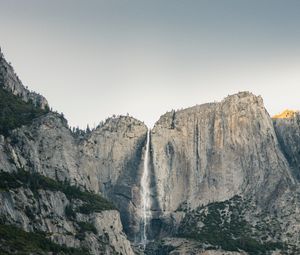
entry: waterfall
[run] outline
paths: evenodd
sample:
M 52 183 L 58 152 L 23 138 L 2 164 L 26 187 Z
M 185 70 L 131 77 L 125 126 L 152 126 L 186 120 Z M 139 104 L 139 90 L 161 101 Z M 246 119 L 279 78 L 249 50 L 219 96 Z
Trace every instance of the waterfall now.
M 150 128 L 149 130 L 148 128 L 146 145 L 144 157 L 143 171 L 141 181 L 141 244 L 145 250 L 148 238 L 147 237 L 147 227 L 151 218 L 151 208 L 150 187 L 150 183 L 149 162 L 149 158 L 150 150 L 149 152 L 150 142 Z

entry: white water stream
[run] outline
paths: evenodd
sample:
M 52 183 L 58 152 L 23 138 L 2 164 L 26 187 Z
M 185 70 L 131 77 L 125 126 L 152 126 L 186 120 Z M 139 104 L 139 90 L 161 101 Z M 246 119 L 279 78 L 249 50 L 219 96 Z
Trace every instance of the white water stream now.
M 141 226 L 141 244 L 145 250 L 145 248 L 148 240 L 147 235 L 147 227 L 151 218 L 151 208 L 150 187 L 150 183 L 149 162 L 149 158 L 150 150 L 149 152 L 150 140 L 150 129 L 148 129 L 147 135 L 147 139 L 144 158 L 143 172 L 141 180 L 141 215 L 142 219 Z

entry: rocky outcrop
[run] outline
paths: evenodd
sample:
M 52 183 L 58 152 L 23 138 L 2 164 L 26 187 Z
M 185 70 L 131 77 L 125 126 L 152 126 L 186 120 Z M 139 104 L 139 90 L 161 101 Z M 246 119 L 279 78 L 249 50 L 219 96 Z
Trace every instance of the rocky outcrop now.
M 25 102 L 32 101 L 36 106 L 42 108 L 40 109 L 44 109 L 48 108 L 48 103 L 46 99 L 42 96 L 34 92 L 29 91 L 22 83 L 14 71 L 13 66 L 12 68 L 11 64 L 6 61 L 0 48 L 0 87 L 2 87 L 13 94 L 21 97 Z
M 0 215 L 5 218 L 5 223 L 16 225 L 29 232 L 41 231 L 47 233 L 48 237 L 56 243 L 70 247 L 87 249 L 92 254 L 125 254 L 130 255 L 134 254 L 131 247 L 130 243 L 123 232 L 122 226 L 118 212 L 112 210 L 88 214 L 76 213 L 75 218 L 70 217 L 67 213 L 66 207 L 71 206 L 74 208 L 83 202 L 80 200 L 70 201 L 63 192 L 40 189 L 37 191 L 33 191 L 29 188 L 20 188 L 0 192 Z
M 18 168 L 22 168 L 27 171 L 36 172 L 48 177 L 61 181 L 68 181 L 92 191 L 99 193 L 113 201 L 121 211 L 122 219 L 126 230 L 129 235 L 134 238 L 135 233 L 139 231 L 139 192 L 138 194 L 140 173 L 139 168 L 141 163 L 142 149 L 146 137 L 147 129 L 144 124 L 131 117 L 120 117 L 108 119 L 105 123 L 97 128 L 92 132 L 80 138 L 75 135 L 69 128 L 66 121 L 62 116 L 55 113 L 50 113 L 40 118 L 35 120 L 31 126 L 23 126 L 22 128 L 14 130 L 9 138 L 5 139 L 2 136 L 2 143 L 0 146 L 0 157 L 3 163 L 3 170 L 8 171 L 14 171 Z
M 103 126 L 99 127 L 88 136 L 86 140 L 82 141 L 79 146 L 80 153 L 82 153 L 79 158 L 79 171 L 87 176 L 90 176 L 90 180 L 99 183 L 99 191 L 106 197 L 110 199 L 116 204 L 120 211 L 124 228 L 131 239 L 134 240 L 139 231 L 140 223 L 140 184 L 143 150 L 146 140 L 147 128 L 143 123 L 131 117 L 123 117 L 113 118 L 106 121 Z
M 236 195 L 255 196 L 261 204 L 270 199 L 271 194 L 280 193 L 287 189 L 293 182 L 287 162 L 280 150 L 271 119 L 265 109 L 261 98 L 247 92 L 243 92 L 226 98 L 219 103 L 206 104 L 179 111 L 173 111 L 163 115 L 153 128 L 151 135 L 151 142 L 153 162 L 153 167 L 158 195 L 159 204 L 163 214 L 173 212 L 181 208 L 193 209 L 200 205 L 205 205 L 212 202 L 226 200 Z
M 298 180 L 300 180 L 300 112 L 291 112 L 293 113 L 283 118 L 273 117 L 273 121 L 275 130 L 282 150 L 285 156 L 288 161 L 293 173 Z
M 285 110 L 282 113 L 274 115 L 273 117 L 272 115 L 272 119 L 286 119 L 293 118 L 298 112 L 299 114 L 299 112 L 292 110 L 287 110 L 289 109 Z
M 128 234 L 134 239 L 135 233 L 139 231 L 139 193 L 137 192 L 139 184 L 139 168 L 141 163 L 142 149 L 146 137 L 147 127 L 141 122 L 131 117 L 125 116 L 109 118 L 91 132 L 72 132 L 63 116 L 57 113 L 49 112 L 38 118 L 33 119 L 31 124 L 12 130 L 5 137 L 0 134 L 0 159 L 1 163 L 0 170 L 5 172 L 14 173 L 21 169 L 31 173 L 37 173 L 60 182 L 65 182 L 102 195 L 114 202 L 121 212 L 122 220 Z M 13 68 L 8 64 L 1 53 L 0 60 L 0 84 L 4 89 L 21 98 L 26 102 L 31 100 L 36 107 L 44 108 L 48 107 L 47 101 L 42 97 L 27 90 L 14 72 Z M 119 212 L 110 211 L 102 214 L 92 223 L 97 225 L 110 224 L 105 231 L 105 236 L 109 229 L 116 229 L 109 239 L 105 241 L 112 247 L 129 244 L 126 237 L 122 237 L 122 226 L 119 220 Z M 98 254 L 96 244 L 91 244 L 93 254 Z M 34 230 L 28 228 L 30 221 L 20 226 L 27 230 Z M 69 244 L 67 240 L 56 238 L 56 242 L 64 242 Z M 54 228 L 51 233 L 55 234 L 60 229 Z M 11 208 L 14 208 L 16 201 L 12 200 Z M 44 229 L 33 224 L 33 228 Z M 53 208 L 50 206 L 47 210 L 51 212 Z M 119 251 L 125 255 L 129 252 Z M 93 236 L 94 242 L 99 242 Z M 11 222 L 18 223 L 17 219 Z M 41 214 L 41 219 L 46 215 Z M 67 238 L 63 232 L 63 238 Z M 70 241 L 71 245 L 76 241 Z M 77 245 L 83 245 L 77 241 Z M 51 199 L 55 201 L 56 197 Z
M 201 105 L 178 111 L 169 112 L 162 116 L 151 131 L 152 170 L 155 181 L 152 194 L 156 194 L 153 200 L 154 221 L 161 221 L 160 236 L 178 236 L 192 238 L 201 243 L 215 244 L 215 248 L 220 247 L 234 251 L 234 246 L 246 251 L 261 250 L 262 254 L 268 249 L 287 249 L 292 255 L 298 241 L 294 238 L 300 231 L 298 224 L 291 224 L 300 221 L 297 213 L 299 204 L 297 184 L 286 157 L 286 152 L 282 148 L 281 138 L 277 138 L 278 131 L 275 132 L 272 120 L 264 107 L 262 99 L 248 92 L 242 92 L 226 98 L 220 102 Z M 243 202 L 235 210 L 236 203 L 232 204 L 222 211 L 223 204 L 236 197 L 240 197 Z M 235 227 L 240 225 L 249 226 L 243 230 Z M 216 203 L 216 209 L 209 213 L 209 208 L 213 208 Z M 244 235 L 245 239 L 241 240 L 242 246 L 237 242 Z M 227 226 L 225 222 L 231 222 L 234 226 Z M 296 150 L 296 141 L 292 147 Z M 286 248 L 285 243 L 291 246 Z M 229 243 L 233 247 L 227 247 Z

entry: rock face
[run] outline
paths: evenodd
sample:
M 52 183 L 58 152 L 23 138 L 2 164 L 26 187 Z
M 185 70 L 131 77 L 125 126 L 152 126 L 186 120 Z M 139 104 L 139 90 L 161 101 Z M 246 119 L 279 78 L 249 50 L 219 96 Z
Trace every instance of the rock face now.
M 79 164 L 80 166 L 79 172 L 89 171 L 90 180 L 99 182 L 99 191 L 106 197 L 112 200 L 120 210 L 123 224 L 126 231 L 130 238 L 134 239 L 139 230 L 140 212 L 140 199 L 139 194 L 143 148 L 146 142 L 147 128 L 142 122 L 130 117 L 118 117 L 120 118 L 109 119 L 105 124 L 94 131 L 80 144 L 79 149 L 82 153 Z
M 272 119 L 286 119 L 293 118 L 298 112 L 299 114 L 299 112 L 292 110 L 287 110 L 289 109 L 285 110 L 282 113 L 272 116 Z
M 197 106 L 176 112 L 170 112 L 162 116 L 155 125 L 152 131 L 151 141 L 153 161 L 153 166 L 160 208 L 164 214 L 176 211 L 180 207 L 193 209 L 200 205 L 205 205 L 211 202 L 227 200 L 235 195 L 241 195 L 254 196 L 262 202 L 267 200 L 269 195 L 280 189 L 285 189 L 293 182 L 287 162 L 280 150 L 271 119 L 265 109 L 261 98 L 247 92 L 243 92 L 226 98 L 222 102 Z
M 150 182 L 152 202 L 152 217 L 148 237 L 157 241 L 164 237 L 162 242 L 155 242 L 146 249 L 147 254 L 248 254 L 269 254 L 276 250 L 284 250 L 290 254 L 298 254 L 300 226 L 299 205 L 300 190 L 299 186 L 300 172 L 300 114 L 287 112 L 272 120 L 264 107 L 262 99 L 248 92 L 242 92 L 225 98 L 222 102 L 206 104 L 167 113 L 160 118 L 151 131 L 150 140 Z M 57 182 L 75 186 L 83 191 L 101 195 L 114 203 L 120 212 L 110 209 L 87 211 L 91 206 L 82 209 L 84 202 L 82 197 L 71 199 L 66 192 L 44 187 L 34 190 L 27 186 L 20 187 L 10 183 L 10 188 L 0 189 L 0 216 L 4 216 L 7 223 L 17 225 L 27 231 L 45 231 L 55 243 L 76 247 L 88 247 L 92 254 L 134 254 L 121 225 L 131 241 L 137 241 L 140 229 L 141 211 L 141 180 L 147 135 L 147 127 L 141 122 L 129 116 L 124 116 L 109 118 L 94 130 L 87 132 L 72 132 L 63 116 L 50 112 L 33 120 L 27 125 L 10 130 L 5 137 L 0 134 L 0 171 L 13 174 L 21 170 L 27 173 L 36 174 Z M 43 109 L 48 107 L 47 101 L 41 96 L 25 89 L 11 67 L 0 52 L 0 87 Z
M 2 137 L 2 154 L 0 151 L 0 157 L 3 163 L 3 170 L 8 171 L 14 171 L 18 168 L 22 168 L 28 171 L 37 172 L 48 177 L 62 181 L 68 180 L 72 183 L 101 194 L 107 198 L 111 199 L 117 205 L 121 212 L 123 223 L 128 234 L 134 239 L 135 234 L 139 231 L 139 198 L 138 194 L 139 184 L 139 172 L 142 154 L 142 149 L 147 131 L 146 126 L 142 123 L 131 117 L 121 117 L 109 119 L 101 126 L 89 134 L 84 137 L 79 138 L 69 130 L 67 123 L 60 115 L 54 113 L 50 113 L 45 116 L 34 121 L 31 126 L 25 126 L 19 129 L 14 130 L 9 138 L 5 140 Z
M 14 169 L 14 165 L 31 171 L 40 173 L 51 178 L 55 178 L 61 181 L 68 180 L 75 184 L 83 186 L 90 190 L 107 194 L 111 191 L 112 187 L 116 185 L 126 169 L 131 163 L 134 167 L 137 160 L 137 168 L 140 160 L 139 159 L 136 150 L 140 152 L 144 142 L 147 129 L 144 124 L 131 117 L 121 117 L 109 119 L 101 126 L 89 134 L 84 137 L 77 137 L 69 128 L 65 119 L 61 116 L 55 113 L 50 113 L 34 121 L 31 126 L 27 126 L 14 130 L 9 138 L 5 140 L 2 137 L 3 146 L 7 146 L 11 156 L 14 161 L 12 166 L 9 166 L 6 171 Z
M 93 132 L 77 134 L 72 132 L 69 128 L 66 120 L 59 114 L 51 112 L 33 120 L 31 124 L 10 131 L 10 135 L 5 137 L 0 134 L 0 170 L 9 173 L 14 173 L 21 169 L 31 173 L 37 173 L 60 182 L 66 182 L 92 192 L 99 193 L 114 202 L 121 212 L 123 224 L 126 223 L 127 233 L 132 234 L 132 240 L 139 227 L 138 204 L 139 197 L 134 195 L 139 184 L 137 172 L 140 168 L 142 149 L 146 134 L 147 128 L 142 122 L 130 117 L 123 117 L 111 118 L 97 127 Z M 8 195 L 0 190 L 3 205 L 1 215 L 12 216 L 9 222 L 20 226 L 27 231 L 33 231 L 40 230 L 49 232 L 56 242 L 74 247 L 82 245 L 78 239 L 68 236 L 68 231 L 73 232 L 72 228 L 63 215 L 66 204 L 71 203 L 61 194 L 41 190 L 41 200 L 31 202 L 32 194 L 28 191 L 19 191 L 11 190 Z M 83 222 L 88 221 L 96 226 L 99 236 L 92 236 L 85 241 L 93 254 L 112 254 L 117 252 L 121 254 L 133 254 L 130 244 L 122 230 L 119 211 L 108 211 L 82 218 Z M 48 103 L 41 95 L 27 91 L 1 53 L 0 60 L 0 81 L 1 89 L 4 89 L 21 98 L 26 102 L 30 100 L 37 107 L 43 108 L 48 107 Z M 47 215 L 40 211 L 39 224 L 32 224 L 32 219 L 25 218 L 23 210 L 31 204 L 43 204 Z M 49 213 L 55 215 L 55 221 L 50 224 L 47 219 Z M 24 204 L 18 205 L 18 201 Z M 33 212 L 37 212 L 34 207 Z
M 292 245 L 299 242 L 294 238 L 298 236 L 300 220 L 298 216 L 299 198 L 298 182 L 294 177 L 290 165 L 299 166 L 297 154 L 298 150 L 298 135 L 299 127 L 296 120 L 285 119 L 284 129 L 278 127 L 279 120 L 275 120 L 275 132 L 272 120 L 264 107 L 262 99 L 248 92 L 243 92 L 228 97 L 220 102 L 202 105 L 175 112 L 173 111 L 163 115 L 153 128 L 151 134 L 152 170 L 155 181 L 153 186 L 154 201 L 153 205 L 154 217 L 153 221 L 161 221 L 161 227 L 160 236 L 176 236 L 192 238 L 203 244 L 208 243 L 215 245 L 212 249 L 220 247 L 232 251 L 244 250 L 249 252 L 256 251 L 271 253 L 272 248 L 290 250 L 290 254 L 298 254 L 294 247 L 286 247 L 281 243 L 285 242 Z M 293 162 L 287 162 L 286 154 L 293 156 Z M 286 123 L 292 123 L 290 128 L 293 132 L 288 128 Z M 293 133 L 293 138 L 287 138 Z
M 74 206 L 64 193 L 57 191 L 44 190 L 40 189 L 37 193 L 29 189 L 20 188 L 14 189 L 7 192 L 0 192 L 0 215 L 6 219 L 6 224 L 13 224 L 18 226 L 29 232 L 42 231 L 48 233 L 56 243 L 66 245 L 70 247 L 80 248 L 85 247 L 93 254 L 112 254 L 116 253 L 123 254 L 132 255 L 133 253 L 130 243 L 123 232 L 118 211 L 105 211 L 98 213 L 92 213 L 87 215 L 77 213 L 75 219 L 70 219 L 66 213 L 66 207 L 71 205 Z M 94 226 L 93 230 L 85 231 L 81 228 L 88 224 Z
M 27 102 L 30 100 L 38 107 L 44 109 L 48 107 L 48 103 L 46 99 L 42 96 L 34 92 L 30 92 L 29 90 L 25 88 L 20 80 L 14 71 L 13 67 L 6 61 L 0 48 L 0 87 L 1 87 L 15 95 L 20 96 L 23 100 Z
M 287 116 L 289 117 L 281 118 L 273 118 L 274 127 L 280 144 L 283 152 L 285 155 L 289 163 L 293 173 L 299 181 L 300 179 L 300 116 L 299 112 L 292 112 L 294 113 Z

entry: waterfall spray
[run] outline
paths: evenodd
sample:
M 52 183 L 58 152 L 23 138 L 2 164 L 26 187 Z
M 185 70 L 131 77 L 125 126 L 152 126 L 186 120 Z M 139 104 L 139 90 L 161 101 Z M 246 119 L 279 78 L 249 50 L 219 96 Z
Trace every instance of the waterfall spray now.
M 148 239 L 147 236 L 147 227 L 151 218 L 151 207 L 150 188 L 150 184 L 149 163 L 149 158 L 150 150 L 149 152 L 150 142 L 150 128 L 149 130 L 148 128 L 146 145 L 144 159 L 143 172 L 141 180 L 141 244 L 145 250 Z

